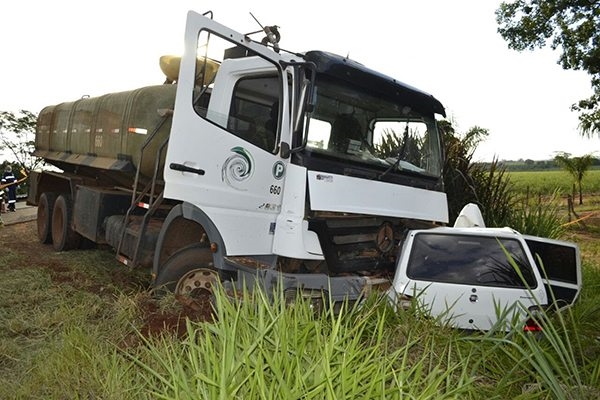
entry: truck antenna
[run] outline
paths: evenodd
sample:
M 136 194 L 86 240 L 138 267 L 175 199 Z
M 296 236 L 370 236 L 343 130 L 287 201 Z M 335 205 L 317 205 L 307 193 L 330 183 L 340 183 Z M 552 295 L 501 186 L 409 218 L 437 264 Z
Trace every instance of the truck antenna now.
M 261 43 L 266 46 L 268 42 L 271 44 L 275 52 L 279 53 L 280 49 L 279 44 L 280 38 L 280 34 L 278 31 L 279 27 L 275 25 L 271 26 L 263 26 L 254 15 L 250 11 L 250 14 L 257 23 L 261 28 L 266 35 L 266 37 L 262 39 Z M 259 31 L 253 32 L 254 33 L 261 32 Z

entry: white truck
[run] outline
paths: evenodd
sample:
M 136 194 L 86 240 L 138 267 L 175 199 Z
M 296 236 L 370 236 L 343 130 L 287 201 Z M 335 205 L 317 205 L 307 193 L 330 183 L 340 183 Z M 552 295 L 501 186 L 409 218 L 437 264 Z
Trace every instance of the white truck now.
M 189 11 L 185 33 L 185 51 L 182 57 L 163 56 L 159 63 L 166 76 L 164 84 L 49 106 L 40 111 L 33 153 L 61 171 L 47 170 L 32 174 L 28 202 L 38 206 L 37 226 L 39 239 L 60 251 L 78 247 L 83 240 L 114 246 L 121 263 L 151 267 L 154 285 L 190 295 L 210 290 L 214 281 L 257 282 L 267 289 L 279 284 L 292 296 L 300 295 L 321 299 L 324 291 L 335 301 L 355 298 L 377 286 L 388 287 L 395 271 L 398 246 L 408 229 L 427 228 L 448 222 L 447 202 L 442 180 L 442 145 L 434 116 L 445 114 L 442 104 L 432 96 L 344 57 L 320 51 L 296 53 L 279 48 L 277 27 L 264 27 L 267 38 L 260 42 L 217 23 L 208 16 Z M 384 147 L 393 131 L 398 145 L 391 152 Z

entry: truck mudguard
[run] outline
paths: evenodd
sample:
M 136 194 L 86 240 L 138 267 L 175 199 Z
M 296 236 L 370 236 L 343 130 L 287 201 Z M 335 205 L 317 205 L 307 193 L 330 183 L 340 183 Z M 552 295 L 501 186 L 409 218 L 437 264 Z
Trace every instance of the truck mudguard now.
M 224 241 L 215 225 L 203 211 L 189 203 L 184 202 L 173 207 L 165 220 L 159 235 L 156 248 L 153 265 L 152 276 L 156 277 L 160 271 L 160 267 L 173 253 L 189 244 L 200 241 L 204 233 L 210 244 L 213 244 L 214 252 L 213 251 L 214 267 L 220 270 L 229 269 L 225 264 L 224 259 L 226 252 Z

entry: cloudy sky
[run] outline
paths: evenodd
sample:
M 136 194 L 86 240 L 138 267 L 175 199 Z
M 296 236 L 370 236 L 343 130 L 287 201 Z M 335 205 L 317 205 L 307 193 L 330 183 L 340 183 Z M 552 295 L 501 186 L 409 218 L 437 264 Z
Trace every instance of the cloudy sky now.
M 215 2 L 179 0 L 164 1 L 144 0 L 105 0 L 96 2 L 57 0 L 20 0 L 0 3 L 0 80 L 0 110 L 15 112 L 22 109 L 38 112 L 46 105 L 75 100 L 84 95 L 93 96 L 160 83 L 164 80 L 157 61 L 162 54 L 181 54 L 183 47 L 183 34 L 187 10 L 213 11 L 215 20 L 243 33 L 259 29 L 250 12 L 264 25 L 279 25 L 282 36 L 281 46 L 292 51 L 323 50 L 345 55 L 372 68 L 430 93 L 441 101 L 460 133 L 476 125 L 490 130 L 490 136 L 478 149 L 476 156 L 479 160 L 502 159 L 548 159 L 557 151 L 566 151 L 576 155 L 597 151 L 600 156 L 600 138 L 584 139 L 579 136 L 577 115 L 570 111 L 571 104 L 591 94 L 589 78 L 584 72 L 565 71 L 557 64 L 558 54 L 548 49 L 520 53 L 510 50 L 498 33 L 494 13 L 500 2 L 492 0 L 446 0 L 394 1 L 372 0 L 365 3 L 305 0 L 298 2 L 220 0 Z

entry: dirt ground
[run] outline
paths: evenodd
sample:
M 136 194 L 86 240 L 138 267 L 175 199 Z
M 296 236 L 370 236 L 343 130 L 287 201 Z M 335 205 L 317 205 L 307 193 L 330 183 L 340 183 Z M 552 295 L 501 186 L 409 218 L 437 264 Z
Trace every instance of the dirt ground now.
M 146 336 L 165 334 L 185 335 L 187 318 L 193 321 L 210 321 L 214 317 L 208 297 L 193 300 L 185 299 L 178 299 L 166 307 L 157 296 L 152 294 L 149 278 L 139 278 L 145 274 L 129 272 L 126 267 L 119 269 L 121 265 L 115 260 L 115 269 L 110 271 L 110 282 L 96 282 L 92 281 L 81 272 L 71 269 L 68 263 L 62 263 L 56 260 L 52 246 L 40 243 L 37 237 L 36 221 L 28 217 L 29 221 L 10 223 L 0 227 L 0 242 L 3 248 L 9 248 L 15 255 L 11 269 L 24 269 L 34 267 L 47 269 L 52 282 L 58 285 L 67 283 L 77 289 L 92 292 L 101 296 L 110 296 L 118 292 L 131 294 L 136 301 L 140 320 L 144 322 L 139 328 L 140 332 Z
M 29 221 L 24 223 L 17 223 L 7 224 L 0 228 L 0 242 L 4 248 L 9 248 L 17 253 L 25 256 L 33 262 L 38 262 L 44 266 L 48 257 L 48 252 L 52 251 L 51 247 L 44 246 L 38 241 L 35 230 L 36 226 L 34 221 Z M 2 214 L 2 219 L 7 219 L 7 214 Z

